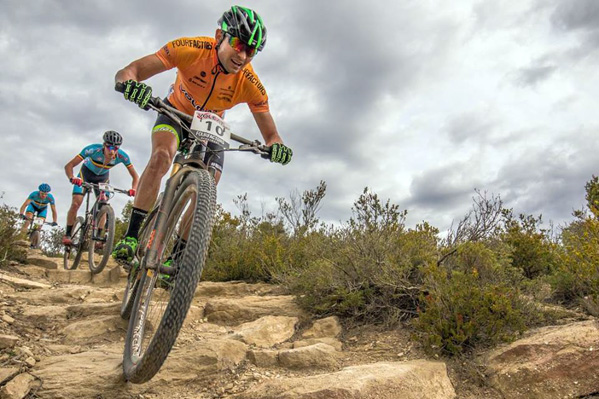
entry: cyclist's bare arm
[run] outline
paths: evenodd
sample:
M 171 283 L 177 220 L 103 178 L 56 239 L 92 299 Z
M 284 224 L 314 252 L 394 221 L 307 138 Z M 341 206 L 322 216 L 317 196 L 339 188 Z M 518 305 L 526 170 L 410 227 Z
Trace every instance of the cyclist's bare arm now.
M 52 204 L 50 205 L 51 207 L 53 222 L 56 223 L 57 223 L 57 213 L 55 204 Z
M 128 171 L 132 178 L 131 188 L 134 190 L 137 190 L 138 182 L 139 182 L 139 178 L 138 174 L 133 166 L 131 164 L 131 167 L 127 168 Z
M 24 212 L 27 207 L 31 201 L 31 199 L 27 198 L 25 202 L 23 204 L 20 209 L 19 214 L 24 214 Z
M 64 167 L 67 178 L 70 180 L 74 177 L 73 168 L 83 161 L 83 159 L 78 155 L 77 155 L 70 161 Z
M 124 82 L 130 79 L 137 81 L 142 81 L 167 70 L 167 69 L 159 58 L 155 54 L 151 54 L 134 61 L 116 73 L 115 79 L 115 83 Z
M 266 145 L 270 146 L 274 143 L 284 143 L 279 135 L 273 118 L 272 117 L 271 113 L 267 111 L 268 112 L 253 113 L 254 118 L 259 129 L 264 139 Z

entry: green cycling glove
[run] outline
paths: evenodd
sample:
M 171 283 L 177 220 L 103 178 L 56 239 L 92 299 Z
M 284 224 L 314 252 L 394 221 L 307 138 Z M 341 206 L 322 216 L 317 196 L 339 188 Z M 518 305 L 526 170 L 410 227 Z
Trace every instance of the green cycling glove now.
M 147 105 L 152 96 L 152 88 L 146 84 L 131 79 L 124 82 L 125 87 L 124 94 L 124 98 L 136 104 L 143 109 L 148 109 Z
M 274 143 L 271 147 L 270 158 L 271 162 L 279 163 L 285 165 L 289 163 L 292 159 L 293 151 L 288 147 L 283 144 L 278 143 Z

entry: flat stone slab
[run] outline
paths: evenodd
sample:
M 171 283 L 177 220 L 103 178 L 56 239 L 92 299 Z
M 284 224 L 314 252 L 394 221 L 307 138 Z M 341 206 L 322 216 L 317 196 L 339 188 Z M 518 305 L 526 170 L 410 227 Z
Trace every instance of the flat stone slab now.
M 385 362 L 349 367 L 334 373 L 321 374 L 302 378 L 289 378 L 270 380 L 243 393 L 230 397 L 237 399 L 323 399 L 327 398 L 344 399 L 454 399 L 456 395 L 453 387 L 447 375 L 446 365 L 441 362 L 433 362 L 421 360 L 406 362 Z
M 42 267 L 48 269 L 57 269 L 60 263 L 62 267 L 62 260 L 57 258 L 49 258 L 45 256 L 36 254 L 28 254 L 27 259 L 28 264 L 37 266 Z
M 37 289 L 49 289 L 51 286 L 47 284 L 36 282 L 29 280 L 22 279 L 10 276 L 0 273 L 0 280 L 9 284 L 20 288 Z
M 84 268 L 73 270 L 63 270 L 65 269 L 49 270 L 46 271 L 46 278 L 52 282 L 68 284 L 104 285 L 113 285 L 119 283 L 121 271 L 119 266 L 112 269 L 104 269 L 101 273 L 94 275 L 88 270 Z

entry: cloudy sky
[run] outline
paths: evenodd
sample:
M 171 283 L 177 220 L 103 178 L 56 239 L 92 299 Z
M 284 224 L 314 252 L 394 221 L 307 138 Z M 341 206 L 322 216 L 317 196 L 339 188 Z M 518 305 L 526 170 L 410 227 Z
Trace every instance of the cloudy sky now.
M 443 230 L 470 208 L 475 189 L 501 195 L 506 205 L 518 213 L 540 214 L 558 224 L 571 220 L 571 210 L 583 208 L 585 182 L 599 172 L 598 106 L 599 84 L 599 0 L 463 0 L 456 2 L 436 0 L 379 1 L 333 0 L 248 0 L 243 4 L 260 12 L 268 28 L 268 44 L 252 63 L 269 94 L 271 110 L 283 139 L 294 151 L 293 163 L 282 167 L 248 154 L 228 153 L 218 199 L 227 210 L 237 211 L 231 199 L 246 192 L 256 213 L 275 210 L 275 198 L 315 187 L 323 179 L 329 187 L 319 216 L 330 223 L 347 220 L 351 214 L 350 207 L 366 187 L 408 210 L 408 226 L 426 220 Z M 125 148 L 141 174 L 150 154 L 150 130 L 156 115 L 138 109 L 113 90 L 114 73 L 133 60 L 154 52 L 170 40 L 185 36 L 213 36 L 218 17 L 234 3 L 223 1 L 174 0 L 166 1 L 140 0 L 112 1 L 3 0 L 0 7 L 0 119 L 4 127 L 0 139 L 1 201 L 17 208 L 41 181 L 51 183 L 59 212 L 59 223 L 63 226 L 72 191 L 62 167 L 86 145 L 100 140 L 104 130 L 116 129 L 125 136 Z M 226 115 L 235 132 L 251 138 L 261 138 L 246 105 L 239 105 Z M 158 95 L 165 94 L 176 73 L 170 70 L 147 81 Z M 124 167 L 111 170 L 113 185 L 128 188 L 131 180 Z M 122 196 L 113 200 L 118 212 L 127 199 Z

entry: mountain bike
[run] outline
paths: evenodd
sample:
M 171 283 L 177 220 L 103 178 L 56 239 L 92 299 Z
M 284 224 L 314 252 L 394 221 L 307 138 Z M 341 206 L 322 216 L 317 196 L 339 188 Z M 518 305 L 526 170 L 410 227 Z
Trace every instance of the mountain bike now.
M 188 134 L 189 138 L 183 141 L 173 161 L 173 167 L 164 190 L 147 216 L 140 232 L 135 259 L 128 264 L 129 274 L 121 309 L 121 317 L 130 319 L 124 348 L 123 371 L 126 379 L 134 383 L 142 383 L 151 379 L 159 370 L 166 359 L 175 342 L 189 309 L 204 266 L 210 241 L 216 208 L 216 197 L 215 168 L 209 165 L 209 158 L 219 151 L 247 151 L 267 157 L 270 153 L 270 147 L 233 134 L 228 125 L 218 115 L 208 112 L 196 111 L 192 117 L 166 104 L 161 98 L 154 97 L 149 101 L 148 108 L 166 115 L 178 123 Z M 209 149 L 207 142 L 217 143 L 219 149 Z M 241 144 L 238 148 L 230 148 L 231 139 Z M 114 89 L 124 92 L 124 85 L 119 83 Z
M 111 255 L 114 241 L 115 219 L 114 210 L 107 201 L 113 197 L 115 192 L 128 194 L 127 190 L 115 188 L 106 183 L 91 183 L 83 182 L 81 187 L 85 188 L 86 204 L 85 217 L 78 216 L 71 230 L 72 244 L 65 247 L 63 258 L 64 269 L 69 270 L 76 269 L 79 265 L 83 252 L 87 250 L 89 268 L 92 274 L 98 274 L 104 269 Z M 93 190 L 97 192 L 96 199 L 90 209 L 90 196 Z
M 30 243 L 30 248 L 35 249 L 39 249 L 41 241 L 41 231 L 44 225 L 56 226 L 56 223 L 47 222 L 42 218 L 40 218 L 35 215 L 31 218 L 24 216 L 21 218 L 30 222 L 27 232 L 27 237 Z

